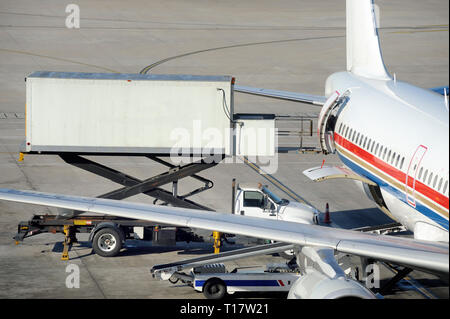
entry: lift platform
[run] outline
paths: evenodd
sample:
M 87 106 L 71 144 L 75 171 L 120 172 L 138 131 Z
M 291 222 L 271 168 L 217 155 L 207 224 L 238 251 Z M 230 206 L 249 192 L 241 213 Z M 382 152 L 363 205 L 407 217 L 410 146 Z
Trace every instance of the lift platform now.
M 106 257 L 114 256 L 119 252 L 122 245 L 126 239 L 150 239 L 157 245 L 174 245 L 176 241 L 201 241 L 202 238 L 188 229 L 163 225 L 141 220 L 121 219 L 110 216 L 88 216 L 79 211 L 64 211 L 59 215 L 36 215 L 30 220 L 19 223 L 17 233 L 14 238 L 17 244 L 27 238 L 42 233 L 63 233 L 65 236 L 62 260 L 68 260 L 68 252 L 73 243 L 77 242 L 76 233 L 91 233 L 90 240 L 96 253 Z M 124 186 L 97 197 L 120 200 L 139 194 L 144 194 L 154 198 L 153 204 L 168 205 L 187 208 L 213 211 L 213 209 L 192 201 L 189 197 L 212 188 L 214 184 L 211 180 L 201 177 L 197 173 L 215 166 L 219 162 L 209 160 L 208 158 L 199 160 L 189 164 L 176 166 L 158 157 L 151 155 L 145 155 L 145 157 L 167 167 L 168 171 L 143 180 L 137 178 L 111 168 L 77 154 L 69 153 L 56 154 L 69 164 Z M 193 178 L 203 183 L 202 186 L 183 195 L 178 195 L 178 180 L 189 177 Z M 172 183 L 172 192 L 166 191 L 160 187 Z M 96 238 L 97 231 L 110 231 L 101 238 Z M 139 229 L 141 235 L 136 237 L 135 229 Z M 220 240 L 220 235 L 215 235 L 215 241 Z M 143 154 L 134 154 L 139 157 Z M 110 156 L 115 154 L 106 154 Z

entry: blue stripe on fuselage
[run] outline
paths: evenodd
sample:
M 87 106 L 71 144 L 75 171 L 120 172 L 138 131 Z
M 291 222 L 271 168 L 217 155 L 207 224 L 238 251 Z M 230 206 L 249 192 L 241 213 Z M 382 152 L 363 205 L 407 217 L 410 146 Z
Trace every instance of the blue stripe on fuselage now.
M 337 152 L 342 162 L 355 172 L 360 175 L 365 177 L 371 180 L 390 193 L 398 199 L 407 205 L 412 208 L 406 201 L 406 193 L 392 186 L 382 179 L 366 170 L 355 163 L 346 157 L 341 152 Z M 442 227 L 449 231 L 449 220 L 443 217 L 420 202 L 416 200 L 416 205 L 415 210 L 432 220 Z

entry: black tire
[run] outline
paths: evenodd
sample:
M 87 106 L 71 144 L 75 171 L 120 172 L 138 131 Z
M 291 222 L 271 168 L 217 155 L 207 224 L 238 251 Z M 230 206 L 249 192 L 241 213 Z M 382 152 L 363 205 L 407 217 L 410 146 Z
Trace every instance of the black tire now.
M 121 238 L 117 230 L 113 228 L 104 228 L 97 231 L 93 239 L 92 246 L 95 253 L 101 256 L 106 257 L 112 257 L 117 255 L 120 251 L 122 247 L 122 243 Z
M 222 280 L 215 278 L 208 280 L 205 284 L 203 288 L 203 292 L 204 296 L 208 299 L 212 299 L 216 300 L 223 299 L 226 295 L 226 285 Z

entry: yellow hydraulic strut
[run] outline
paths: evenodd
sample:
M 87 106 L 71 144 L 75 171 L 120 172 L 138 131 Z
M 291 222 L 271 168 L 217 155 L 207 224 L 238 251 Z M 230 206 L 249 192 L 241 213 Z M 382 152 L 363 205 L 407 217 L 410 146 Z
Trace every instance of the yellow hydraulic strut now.
M 70 225 L 64 225 L 63 232 L 65 236 L 64 242 L 63 244 L 64 246 L 62 255 L 61 260 L 65 261 L 69 260 L 69 251 L 73 243 L 77 242 L 76 236 L 75 235 L 74 228 Z M 79 225 L 83 223 L 75 223 L 74 221 L 74 224 L 78 224 Z
M 69 237 L 70 231 L 70 226 L 68 225 L 64 225 L 64 227 L 63 231 L 65 236 L 64 243 L 64 247 L 62 255 L 61 260 L 65 261 L 69 260 L 69 256 L 68 254 L 70 246 L 70 235 Z
M 214 243 L 214 253 L 216 254 L 220 253 L 221 241 L 221 232 L 214 231 L 213 233 Z

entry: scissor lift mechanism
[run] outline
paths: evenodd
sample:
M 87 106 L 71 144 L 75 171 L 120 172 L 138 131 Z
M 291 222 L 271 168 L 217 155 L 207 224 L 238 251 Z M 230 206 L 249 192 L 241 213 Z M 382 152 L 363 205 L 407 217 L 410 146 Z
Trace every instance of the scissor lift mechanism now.
M 203 158 L 195 162 L 181 166 L 176 166 L 154 155 L 143 155 L 146 157 L 169 168 L 167 172 L 142 180 L 129 175 L 83 157 L 80 155 L 105 155 L 109 156 L 113 154 L 84 154 L 62 153 L 58 155 L 67 163 L 122 185 L 123 187 L 98 196 L 98 198 L 121 200 L 141 193 L 154 198 L 154 204 L 161 200 L 163 205 L 171 205 L 177 207 L 214 211 L 212 209 L 188 199 L 187 198 L 212 188 L 215 183 L 211 181 L 196 174 L 217 165 L 219 161 L 208 158 Z M 112 223 L 123 227 L 142 226 L 146 227 L 153 226 L 160 226 L 147 221 L 135 221 L 128 219 L 118 219 L 113 217 L 85 216 L 78 216 L 81 212 L 74 212 L 73 216 L 69 218 L 59 218 L 55 216 L 35 215 L 32 220 L 19 223 L 18 232 L 14 238 L 17 244 L 25 238 L 45 232 L 63 233 L 65 236 L 62 260 L 68 260 L 68 252 L 71 246 L 76 240 L 75 233 L 80 232 L 91 232 L 99 223 Z M 191 177 L 205 184 L 204 185 L 184 195 L 178 195 L 178 181 L 186 177 Z M 220 246 L 220 234 L 214 232 L 215 246 Z M 172 183 L 172 192 L 166 191 L 160 187 Z M 121 157 L 125 154 L 115 154 Z

